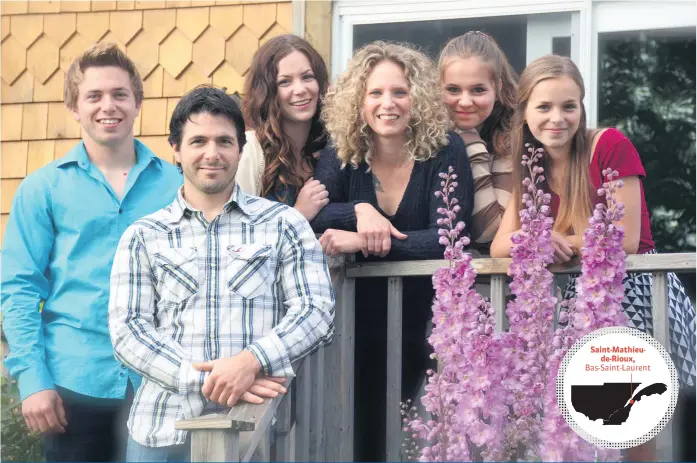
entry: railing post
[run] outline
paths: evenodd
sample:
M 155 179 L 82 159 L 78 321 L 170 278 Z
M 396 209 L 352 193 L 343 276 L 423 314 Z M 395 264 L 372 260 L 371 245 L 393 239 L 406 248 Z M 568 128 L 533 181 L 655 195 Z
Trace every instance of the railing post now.
M 180 420 L 175 423 L 175 429 L 186 431 L 190 433 L 191 441 L 191 461 L 212 462 L 227 462 L 250 461 L 253 457 L 257 461 L 268 461 L 269 457 L 267 438 L 272 419 L 278 408 L 283 396 L 279 396 L 272 399 L 265 399 L 262 404 L 253 404 L 246 402 L 239 402 L 226 414 L 216 414 L 204 415 L 188 419 Z M 290 388 L 293 377 L 286 377 L 286 386 Z
M 274 445 L 275 451 L 275 461 L 285 462 L 288 461 L 295 461 L 295 458 L 291 458 L 291 451 L 290 432 L 292 424 L 291 421 L 291 404 L 292 396 L 290 392 L 282 399 L 277 414 L 276 433 L 276 437 Z
M 240 461 L 240 437 L 239 433 L 220 430 L 202 430 L 192 432 L 191 445 L 191 451 L 192 461 L 199 462 L 236 462 Z
M 190 432 L 191 442 L 191 461 L 200 462 L 240 462 L 242 453 L 240 439 L 240 432 L 255 430 L 255 423 L 250 420 L 242 421 L 233 419 L 223 414 L 212 414 L 191 419 L 178 421 L 175 426 L 178 429 Z
M 295 454 L 296 461 L 310 461 L 310 424 L 312 417 L 311 409 L 312 405 L 312 366 L 309 358 L 306 358 L 302 363 L 299 369 L 296 381 L 297 392 L 296 399 L 296 430 L 295 435 L 296 439 Z
M 495 311 L 495 317 L 496 331 L 504 331 L 506 328 L 505 299 L 506 279 L 506 275 L 492 275 L 491 280 L 491 304 Z
M 329 258 L 329 265 L 336 297 L 334 322 L 335 332 L 333 342 L 325 347 L 324 357 L 325 363 L 324 401 L 325 453 L 325 461 L 354 461 L 354 409 L 355 315 L 355 279 L 345 277 L 344 258 Z
M 323 418 L 324 408 L 324 397 L 325 377 L 324 373 L 325 365 L 325 361 L 324 348 L 321 348 L 309 358 L 312 366 L 312 378 L 311 385 L 312 401 L 309 440 L 310 447 L 309 452 L 309 460 L 317 462 L 325 461 L 324 452 L 324 422 Z
M 667 277 L 666 272 L 652 272 L 652 303 L 653 332 L 654 338 L 660 342 L 669 354 L 671 352 L 669 326 L 669 315 Z M 663 429 L 656 438 L 656 448 L 659 461 L 673 461 L 673 445 L 672 441 L 673 433 L 673 419 L 671 418 Z
M 401 398 L 402 364 L 402 299 L 403 281 L 401 277 L 389 277 L 388 283 L 387 332 L 387 373 L 386 410 L 386 461 L 401 461 L 402 424 L 399 409 Z

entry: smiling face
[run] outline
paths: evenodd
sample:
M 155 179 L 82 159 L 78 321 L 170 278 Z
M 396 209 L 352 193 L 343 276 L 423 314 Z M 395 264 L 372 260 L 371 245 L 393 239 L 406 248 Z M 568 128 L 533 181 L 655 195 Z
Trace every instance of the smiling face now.
M 86 137 L 100 145 L 113 147 L 130 140 L 133 136 L 133 124 L 140 111 L 136 101 L 128 73 L 119 67 L 111 66 L 89 67 L 84 71 L 82 80 L 78 88 L 78 95 L 75 107 L 72 111 L 73 116 L 80 124 Z
M 445 65 L 442 75 L 442 91 L 444 101 L 449 110 L 453 122 L 461 131 L 476 128 L 484 122 L 492 112 L 496 101 L 496 83 L 493 79 L 491 68 L 475 56 L 465 58 L 452 58 Z
M 207 113 L 197 113 L 191 115 L 183 127 L 181 146 L 174 146 L 174 154 L 176 162 L 180 163 L 184 176 L 185 191 L 189 191 L 193 188 L 206 195 L 215 195 L 221 193 L 231 194 L 240 157 L 240 152 L 237 135 L 237 131 L 234 123 L 224 116 Z
M 363 112 L 364 119 L 376 136 L 389 138 L 396 137 L 404 137 L 409 126 L 412 104 L 408 81 L 402 68 L 392 61 L 386 60 L 377 64 L 366 80 L 366 91 L 364 99 Z
M 562 76 L 563 77 L 549 78 L 538 82 L 533 89 L 528 100 L 525 111 L 525 120 L 533 136 L 544 146 L 547 151 L 570 152 L 572 141 L 579 127 L 582 114 L 581 89 L 570 77 Z
M 315 115 L 318 103 L 319 85 L 308 59 L 302 52 L 295 50 L 279 61 L 278 66 L 278 73 L 276 81 L 277 87 L 277 97 L 283 119 L 292 122 L 309 122 Z

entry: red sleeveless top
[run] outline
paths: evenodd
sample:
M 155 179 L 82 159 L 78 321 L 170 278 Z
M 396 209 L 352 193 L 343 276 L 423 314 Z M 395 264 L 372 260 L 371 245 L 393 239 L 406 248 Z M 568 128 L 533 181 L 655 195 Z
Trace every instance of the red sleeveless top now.
M 594 155 L 590 164 L 590 179 L 596 190 L 603 184 L 602 172 L 604 169 L 611 168 L 619 173 L 619 178 L 637 176 L 641 179 L 645 178 L 646 174 L 637 151 L 631 142 L 617 129 L 611 128 L 604 131 L 597 142 Z M 652 238 L 649 216 L 644 194 L 643 185 L 640 181 L 641 209 L 641 218 L 640 241 L 637 253 L 643 254 L 656 248 Z M 558 195 L 550 191 L 551 197 L 550 209 L 552 217 L 556 218 L 559 210 L 560 200 Z M 602 202 L 603 198 L 596 196 L 595 203 Z

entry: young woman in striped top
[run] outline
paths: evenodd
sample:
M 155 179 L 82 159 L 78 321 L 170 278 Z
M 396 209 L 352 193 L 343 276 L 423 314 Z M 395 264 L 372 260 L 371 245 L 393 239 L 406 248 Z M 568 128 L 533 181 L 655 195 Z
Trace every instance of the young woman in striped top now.
M 448 108 L 453 123 L 466 145 L 475 185 L 474 206 L 470 233 L 474 247 L 487 252 L 498 228 L 512 190 L 512 160 L 509 154 L 510 121 L 514 111 L 517 91 L 517 77 L 497 43 L 490 36 L 478 31 L 470 31 L 449 41 L 440 54 L 439 65 L 443 99 Z

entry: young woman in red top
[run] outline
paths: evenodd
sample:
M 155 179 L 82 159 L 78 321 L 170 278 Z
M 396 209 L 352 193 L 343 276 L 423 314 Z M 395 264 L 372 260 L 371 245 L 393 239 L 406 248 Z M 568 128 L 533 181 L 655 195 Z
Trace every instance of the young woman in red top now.
M 551 213 L 555 220 L 552 236 L 556 262 L 568 262 L 582 248 L 582 236 L 588 225 L 588 220 L 596 203 L 603 200 L 595 194 L 603 182 L 602 169 L 611 168 L 617 172 L 625 185 L 616 192 L 617 199 L 625 206 L 625 215 L 620 223 L 625 229 L 623 248 L 627 254 L 655 253 L 641 179 L 646 175 L 637 151 L 629 140 L 617 129 L 587 130 L 583 103 L 584 85 L 579 70 L 571 60 L 565 57 L 550 55 L 538 59 L 529 64 L 521 76 L 517 104 L 511 136 L 512 153 L 519 158 L 514 164 L 514 178 L 520 180 L 524 178 L 521 156 L 526 152 L 525 143 L 544 148 L 545 190 L 552 195 Z M 669 312 L 671 351 L 682 386 L 695 386 L 695 311 L 680 282 L 671 272 L 668 276 L 669 294 Z M 630 326 L 652 333 L 651 274 L 628 274 L 624 281 L 625 297 L 622 304 L 630 320 Z M 523 192 L 520 181 L 515 181 L 513 199 L 508 204 L 499 229 L 491 247 L 491 257 L 509 257 L 511 249 L 511 236 L 520 229 L 519 212 Z M 575 290 L 575 281 L 571 281 L 565 292 L 565 298 L 572 297 Z M 679 347 L 688 348 L 686 353 Z

